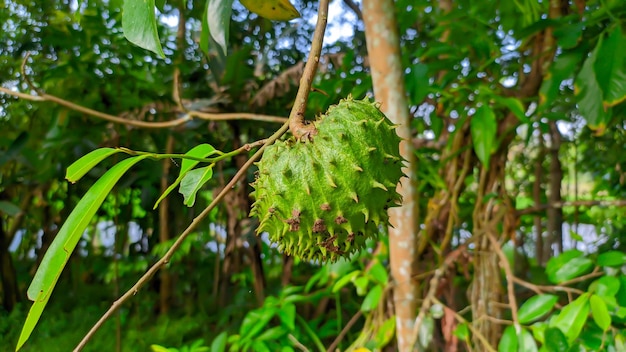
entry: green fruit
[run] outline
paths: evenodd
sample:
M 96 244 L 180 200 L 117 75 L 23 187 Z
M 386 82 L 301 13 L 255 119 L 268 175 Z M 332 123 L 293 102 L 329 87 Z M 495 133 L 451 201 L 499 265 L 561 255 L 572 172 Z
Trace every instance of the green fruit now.
M 387 208 L 399 205 L 401 197 L 396 191 L 396 185 L 403 174 L 401 170 L 403 160 L 399 153 L 400 139 L 395 131 L 395 127 L 378 108 L 375 103 L 348 98 L 333 106 L 313 123 L 318 133 L 298 141 L 293 137 L 285 141 L 278 141 L 267 148 L 258 164 L 259 170 L 252 195 L 255 199 L 251 213 L 261 220 L 256 233 L 268 232 L 271 241 L 278 243 L 281 251 L 307 259 L 316 259 L 322 261 L 335 261 L 364 247 L 367 238 L 376 238 L 379 232 L 379 227 L 388 225 Z

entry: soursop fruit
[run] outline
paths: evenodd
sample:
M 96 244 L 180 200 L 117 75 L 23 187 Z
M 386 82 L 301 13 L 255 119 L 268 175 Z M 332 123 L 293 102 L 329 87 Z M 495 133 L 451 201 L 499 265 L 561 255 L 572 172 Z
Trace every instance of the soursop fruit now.
M 259 169 L 252 194 L 255 199 L 251 213 L 261 221 L 256 233 L 268 232 L 271 241 L 279 244 L 279 250 L 306 259 L 325 261 L 335 261 L 362 248 L 368 238 L 376 237 L 380 227 L 388 224 L 387 208 L 399 205 L 401 197 L 396 191 L 396 186 L 403 173 L 401 169 L 403 161 L 399 153 L 400 139 L 395 131 L 395 127 L 379 109 L 376 103 L 348 98 L 329 108 L 326 114 L 313 121 L 318 133 L 299 140 L 293 137 L 284 141 L 278 141 L 267 148 L 257 165 Z

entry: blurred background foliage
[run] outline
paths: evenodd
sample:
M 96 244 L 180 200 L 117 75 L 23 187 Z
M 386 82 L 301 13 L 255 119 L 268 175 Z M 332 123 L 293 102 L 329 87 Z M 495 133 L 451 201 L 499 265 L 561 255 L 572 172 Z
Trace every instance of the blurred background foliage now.
M 589 350 L 624 351 L 626 232 L 626 147 L 624 109 L 626 61 L 620 51 L 626 43 L 626 5 L 622 0 L 557 1 L 445 2 L 397 0 L 395 4 L 414 131 L 421 214 L 431 212 L 438 195 L 452 184 L 464 185 L 452 203 L 455 218 L 450 249 L 437 253 L 444 232 L 429 238 L 433 251 L 424 254 L 423 293 L 427 292 L 428 278 L 454 249 L 471 242 L 481 155 L 472 156 L 467 173 L 450 170 L 450 160 L 469 148 L 455 144 L 455 134 L 468 134 L 465 123 L 481 104 L 489 106 L 498 123 L 494 149 L 506 156 L 506 199 L 513 203 L 512 217 L 500 226 L 503 248 L 516 276 L 545 290 L 517 284 L 515 293 L 526 335 L 511 337 L 509 312 L 496 317 L 504 322 L 500 350 L 530 350 L 547 347 L 550 340 Z M 163 1 L 159 6 L 159 31 L 166 56 L 165 60 L 128 42 L 121 31 L 121 1 L 3 0 L 0 15 L 0 85 L 8 90 L 37 95 L 37 90 L 98 111 L 139 121 L 169 121 L 185 116 L 177 101 L 178 95 L 187 109 L 213 113 L 248 112 L 286 117 L 291 107 L 313 32 L 317 1 L 295 1 L 304 18 L 287 23 L 270 22 L 248 12 L 235 1 L 227 56 L 211 46 L 206 54 L 199 49 L 203 1 Z M 233 350 L 318 350 L 367 346 L 372 349 L 393 349 L 394 323 L 386 251 L 367 251 L 350 260 L 326 266 L 285 257 L 266 241 L 253 235 L 257 224 L 248 215 L 250 204 L 248 184 L 255 178 L 251 169 L 245 182 L 230 194 L 179 250 L 170 264 L 99 332 L 85 350 L 145 350 L 171 347 L 183 350 L 218 350 L 227 345 Z M 117 160 L 113 156 L 74 185 L 64 181 L 66 166 L 95 148 L 123 146 L 134 150 L 183 153 L 202 142 L 226 152 L 270 135 L 280 125 L 270 122 L 243 120 L 218 121 L 192 120 L 173 128 L 149 129 L 111 123 L 53 102 L 23 99 L 0 93 L 0 350 L 13 350 L 29 306 L 25 293 L 38 264 L 67 215 L 90 186 Z M 174 239 L 226 183 L 248 157 L 243 154 L 221 164 L 193 207 L 184 207 L 180 194 L 173 192 L 164 211 L 152 208 L 163 189 L 177 177 L 177 161 L 148 161 L 131 170 L 105 201 L 66 269 L 42 319 L 24 350 L 66 351 L 73 347 L 111 303 L 165 252 Z M 359 1 L 334 1 L 320 68 L 308 106 L 309 118 L 350 94 L 360 99 L 372 90 Z M 429 350 L 467 349 L 472 331 L 460 320 L 446 325 L 440 318 L 454 315 L 430 309 L 418 342 Z M 467 291 L 474 278 L 473 262 L 461 256 L 441 285 L 438 298 L 471 322 L 471 313 L 461 311 L 471 303 Z M 533 47 L 538 35 L 553 35 L 556 41 L 538 53 Z M 542 77 L 531 89 L 525 85 L 539 65 L 545 67 Z M 449 210 L 435 223 L 422 214 L 424 226 L 446 226 Z M 583 69 L 589 57 L 597 57 L 594 72 Z M 592 81 L 598 82 L 599 96 L 588 93 Z M 581 322 L 581 328 L 563 326 L 560 321 Z M 559 6 L 559 17 L 550 16 L 550 4 Z M 496 290 L 505 290 L 504 272 Z

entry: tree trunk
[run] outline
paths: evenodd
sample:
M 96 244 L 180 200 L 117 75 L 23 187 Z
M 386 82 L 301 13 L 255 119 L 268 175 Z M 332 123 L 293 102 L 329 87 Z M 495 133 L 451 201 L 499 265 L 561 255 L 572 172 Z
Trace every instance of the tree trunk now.
M 165 266 L 160 272 L 159 291 L 159 312 L 164 315 L 168 313 L 170 309 L 172 298 L 172 292 L 173 282 L 171 274 Z M 166 196 L 159 205 L 159 242 L 162 243 L 167 242 L 170 238 L 169 200 Z M 161 176 L 161 193 L 165 192 L 165 191 L 169 185 L 169 175 L 172 161 L 168 159 L 163 159 L 163 172 Z M 170 134 L 167 139 L 165 153 L 172 154 L 174 147 L 174 137 Z
M 0 216 L 0 288 L 2 292 L 2 306 L 10 313 L 12 310 L 19 301 L 19 290 L 17 282 L 17 277 L 15 269 L 9 249 L 11 239 L 8 237 L 4 227 L 3 218 Z
M 555 121 L 550 121 L 550 128 L 551 145 L 549 150 L 550 156 L 550 162 L 549 193 L 548 202 L 551 206 L 548 207 L 547 214 L 547 230 L 551 241 L 547 242 L 549 246 L 556 245 L 552 252 L 563 253 L 563 235 L 562 231 L 563 215 L 562 207 L 555 207 L 551 205 L 562 202 L 561 190 L 563 175 L 562 165 L 560 161 L 559 153 L 561 144 L 561 136 Z
M 417 314 L 417 284 L 412 279 L 416 271 L 416 236 L 419 217 L 413 173 L 416 161 L 411 143 L 410 122 L 400 51 L 398 30 L 395 15 L 394 0 L 363 0 L 363 16 L 374 91 L 377 101 L 382 103 L 382 110 L 394 123 L 399 124 L 398 133 L 403 140 L 400 146 L 400 153 L 407 161 L 407 166 L 404 170 L 407 177 L 402 179 L 398 189 L 404 200 L 401 207 L 393 208 L 389 211 L 391 227 L 389 227 L 390 262 L 393 283 L 396 320 L 396 335 L 399 352 L 411 350 L 413 328 Z

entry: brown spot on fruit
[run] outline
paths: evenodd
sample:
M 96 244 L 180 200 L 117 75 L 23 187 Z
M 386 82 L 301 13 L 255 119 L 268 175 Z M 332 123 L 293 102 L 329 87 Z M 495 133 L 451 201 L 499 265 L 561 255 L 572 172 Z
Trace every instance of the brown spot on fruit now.
M 328 211 L 332 209 L 331 208 L 329 204 L 327 203 L 325 203 L 320 206 L 320 209 L 324 211 Z
M 342 216 L 339 216 L 335 218 L 335 223 L 339 225 L 340 224 L 346 223 L 347 221 L 347 219 Z
M 318 233 L 326 231 L 326 227 L 323 219 L 319 219 L 315 220 L 312 231 L 315 233 Z

